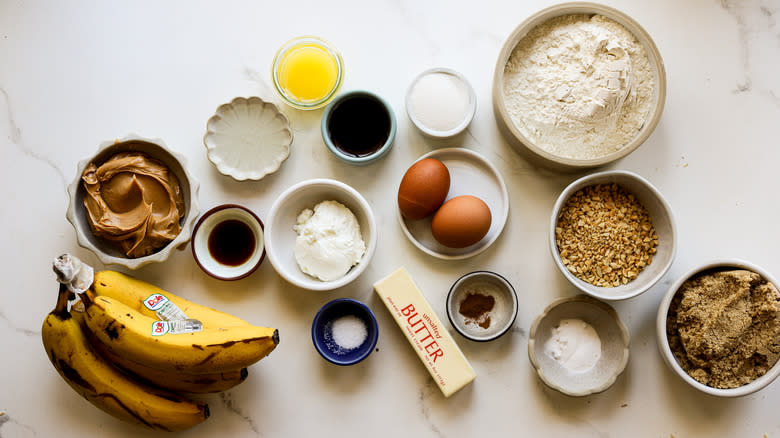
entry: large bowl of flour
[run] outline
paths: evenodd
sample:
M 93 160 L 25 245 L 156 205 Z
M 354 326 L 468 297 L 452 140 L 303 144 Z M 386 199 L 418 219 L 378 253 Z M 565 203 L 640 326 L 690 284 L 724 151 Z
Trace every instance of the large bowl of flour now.
M 505 138 L 532 164 L 560 171 L 575 171 L 601 166 L 621 159 L 639 147 L 655 129 L 663 110 L 666 93 L 666 74 L 662 58 L 650 36 L 635 20 L 618 10 L 594 3 L 575 2 L 555 5 L 530 16 L 511 33 L 500 52 L 495 69 L 493 83 L 493 106 L 498 126 Z

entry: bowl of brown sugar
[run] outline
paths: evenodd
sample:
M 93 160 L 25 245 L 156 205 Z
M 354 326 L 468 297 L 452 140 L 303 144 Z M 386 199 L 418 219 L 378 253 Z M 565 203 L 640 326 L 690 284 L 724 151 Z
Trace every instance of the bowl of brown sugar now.
M 641 294 L 657 283 L 670 268 L 676 252 L 676 233 L 671 208 L 659 190 L 644 178 L 632 172 L 615 170 L 596 173 L 578 179 L 565 188 L 556 201 L 551 216 L 549 238 L 553 259 L 564 277 L 577 288 L 596 298 L 608 300 L 627 299 Z
M 684 381 L 695 389 L 714 396 L 727 397 L 743 396 L 758 391 L 772 382 L 780 373 L 780 293 L 777 281 L 765 270 L 751 263 L 736 259 L 710 261 L 691 269 L 675 281 L 666 293 L 660 304 L 656 321 L 657 342 L 666 364 Z
M 450 289 L 447 299 L 446 309 L 449 320 L 458 333 L 470 340 L 481 342 L 494 340 L 506 333 L 512 327 L 518 312 L 518 302 L 515 290 L 506 278 L 496 273 L 488 271 L 476 271 L 467 274 L 458 279 Z

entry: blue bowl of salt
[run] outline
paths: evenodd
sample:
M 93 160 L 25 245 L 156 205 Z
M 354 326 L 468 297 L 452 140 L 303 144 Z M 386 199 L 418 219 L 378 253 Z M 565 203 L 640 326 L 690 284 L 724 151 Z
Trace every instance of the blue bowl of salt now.
M 365 359 L 375 348 L 378 338 L 378 327 L 376 319 L 369 307 L 357 300 L 346 298 L 341 298 L 326 303 L 315 315 L 312 325 L 312 339 L 315 348 L 323 358 L 334 364 L 342 366 L 353 365 Z

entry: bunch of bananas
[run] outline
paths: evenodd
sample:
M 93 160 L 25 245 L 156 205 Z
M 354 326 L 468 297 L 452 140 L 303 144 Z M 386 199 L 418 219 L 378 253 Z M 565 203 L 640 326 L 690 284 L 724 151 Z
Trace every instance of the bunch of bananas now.
M 74 296 L 65 285 L 61 285 L 56 306 L 46 317 L 42 330 L 43 344 L 49 358 L 63 379 L 76 391 L 97 407 L 120 419 L 158 430 L 173 431 L 188 429 L 209 417 L 207 404 L 189 399 L 179 393 L 199 394 L 224 391 L 242 382 L 247 377 L 247 367 L 269 354 L 279 342 L 278 330 L 270 328 L 254 326 L 239 318 L 189 301 L 144 282 L 114 271 L 103 271 L 95 273 L 92 285 L 84 292 L 78 294 L 79 300 L 68 309 L 68 301 Z M 160 321 L 158 310 L 153 310 L 161 302 L 195 322 L 195 329 L 178 332 L 159 329 L 177 321 Z

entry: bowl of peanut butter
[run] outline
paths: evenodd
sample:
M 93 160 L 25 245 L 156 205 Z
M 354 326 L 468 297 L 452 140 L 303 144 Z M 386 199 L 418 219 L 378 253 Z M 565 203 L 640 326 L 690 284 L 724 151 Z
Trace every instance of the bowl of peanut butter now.
M 197 198 L 199 184 L 185 168 L 185 158 L 169 149 L 162 139 L 151 139 L 131 134 L 124 137 L 103 142 L 93 156 L 79 162 L 76 176 L 68 188 L 70 200 L 66 217 L 75 229 L 79 245 L 92 251 L 105 265 L 120 265 L 134 270 L 146 264 L 166 260 L 174 248 L 183 247 L 190 240 L 194 223 L 199 213 Z

